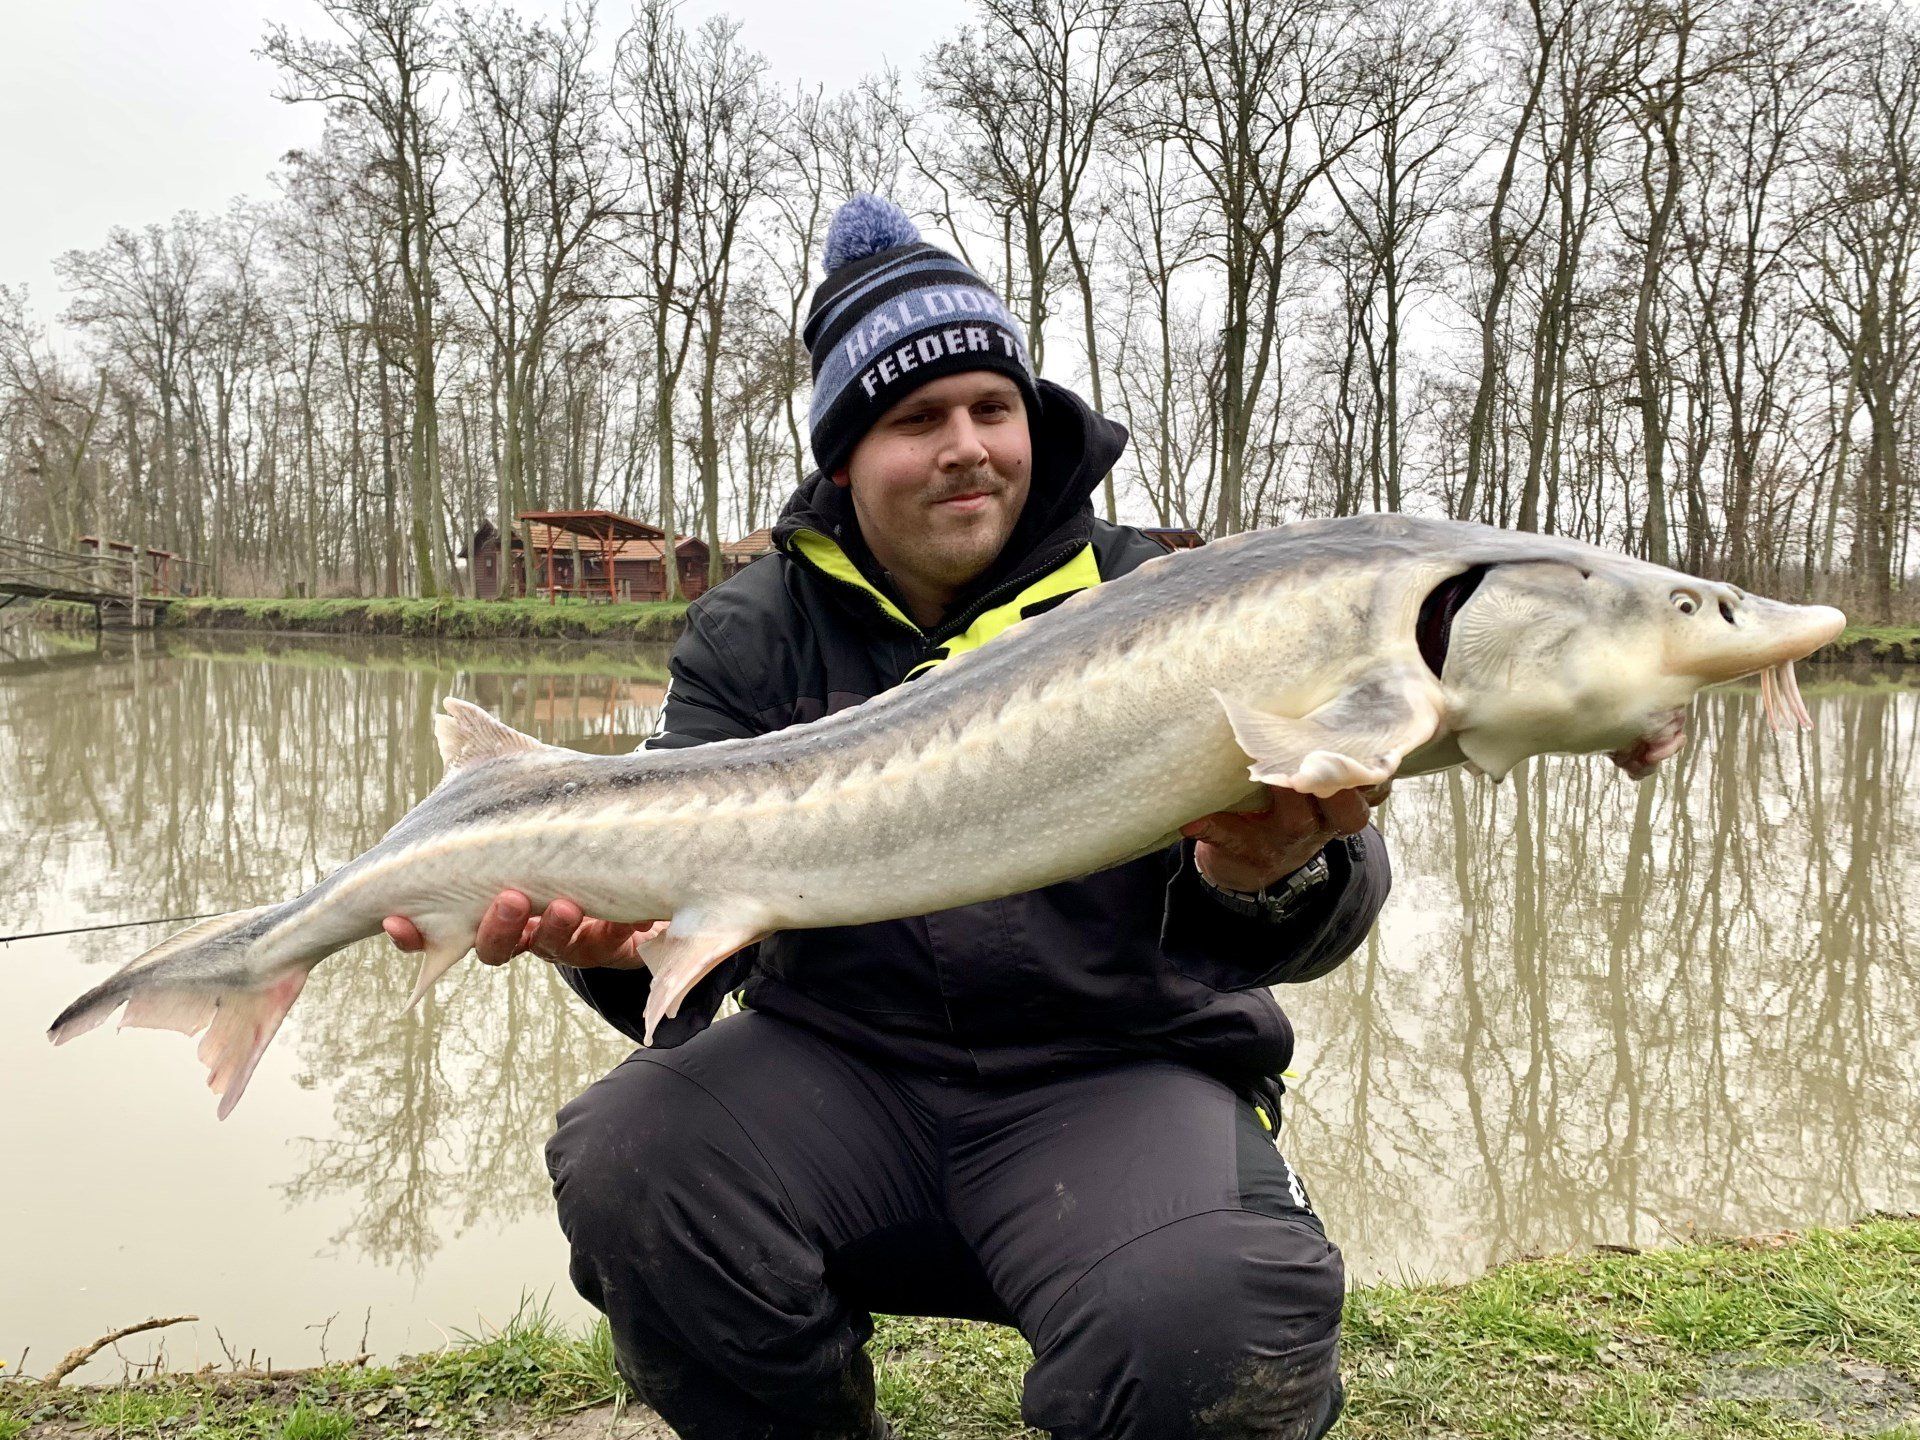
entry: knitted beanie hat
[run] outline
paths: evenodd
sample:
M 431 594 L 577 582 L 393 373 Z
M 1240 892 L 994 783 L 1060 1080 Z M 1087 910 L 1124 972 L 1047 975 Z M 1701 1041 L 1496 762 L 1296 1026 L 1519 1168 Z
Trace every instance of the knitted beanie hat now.
M 824 278 L 813 296 L 803 335 L 810 354 L 813 383 L 810 417 L 811 446 L 819 468 L 828 475 L 842 467 L 858 442 L 887 409 L 918 387 L 946 375 L 981 369 L 1000 371 L 1020 385 L 1030 416 L 1038 414 L 1039 400 L 1022 328 L 991 288 L 961 260 L 922 241 L 911 219 L 894 203 L 870 194 L 857 194 L 839 208 L 829 225 L 823 258 Z

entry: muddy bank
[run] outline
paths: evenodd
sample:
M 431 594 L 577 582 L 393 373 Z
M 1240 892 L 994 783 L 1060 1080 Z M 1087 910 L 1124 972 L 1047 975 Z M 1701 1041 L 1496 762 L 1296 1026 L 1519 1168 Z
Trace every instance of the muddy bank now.
M 1890 626 L 1886 627 L 1849 627 L 1836 642 L 1810 657 L 1808 663 L 1852 663 L 1881 665 L 1904 664 L 1920 664 L 1920 626 Z

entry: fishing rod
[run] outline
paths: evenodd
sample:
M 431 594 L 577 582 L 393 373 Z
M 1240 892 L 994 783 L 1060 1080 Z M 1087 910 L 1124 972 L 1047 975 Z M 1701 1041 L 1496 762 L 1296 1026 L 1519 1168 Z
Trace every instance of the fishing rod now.
M 167 923 L 181 923 L 216 917 L 229 912 L 222 911 L 193 915 L 173 917 L 157 917 L 149 919 L 82 926 L 0 936 L 0 944 L 8 944 L 16 941 L 112 930 Z

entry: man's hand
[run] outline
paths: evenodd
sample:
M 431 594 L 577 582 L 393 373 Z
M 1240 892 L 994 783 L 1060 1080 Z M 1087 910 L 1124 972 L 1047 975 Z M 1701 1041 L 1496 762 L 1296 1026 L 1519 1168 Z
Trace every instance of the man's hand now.
M 1266 889 L 1307 864 L 1332 840 L 1360 832 L 1369 822 L 1371 810 L 1387 797 L 1391 781 L 1370 788 L 1344 790 L 1324 799 L 1267 786 L 1265 809 L 1245 812 L 1222 811 L 1184 825 L 1181 834 L 1196 840 L 1195 862 L 1204 878 L 1221 889 L 1250 893 Z
M 653 932 L 653 926 L 619 923 L 585 918 L 577 903 L 557 898 L 541 913 L 534 913 L 529 899 L 519 891 L 505 890 L 497 896 L 483 917 L 474 940 L 477 956 L 485 965 L 502 965 L 523 951 L 578 968 L 636 968 L 642 965 L 638 945 Z M 422 950 L 426 942 L 417 927 L 405 917 L 389 916 L 382 927 L 396 946 L 405 952 Z

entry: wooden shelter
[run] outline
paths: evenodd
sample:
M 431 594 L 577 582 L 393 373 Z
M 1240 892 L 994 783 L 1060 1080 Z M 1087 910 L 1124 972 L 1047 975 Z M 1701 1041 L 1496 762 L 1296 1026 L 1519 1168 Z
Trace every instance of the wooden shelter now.
M 483 520 L 470 551 L 475 595 L 485 599 L 508 595 L 526 594 L 524 558 L 531 543 L 534 561 L 533 594 L 612 601 L 665 599 L 665 532 L 657 526 L 608 510 L 521 512 L 503 577 L 501 536 L 495 526 Z M 708 546 L 696 537 L 686 536 L 675 547 L 681 594 L 691 599 L 707 589 Z

